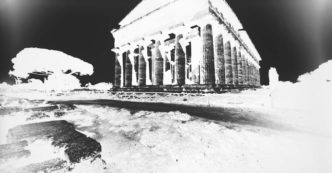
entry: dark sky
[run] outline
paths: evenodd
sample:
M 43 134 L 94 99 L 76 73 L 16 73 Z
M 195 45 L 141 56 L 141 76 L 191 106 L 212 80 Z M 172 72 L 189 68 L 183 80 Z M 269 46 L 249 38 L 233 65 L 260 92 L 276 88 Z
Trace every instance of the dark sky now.
M 113 81 L 113 66 L 114 56 L 111 50 L 113 46 L 113 39 L 110 32 L 128 12 L 138 4 L 141 0 L 0 0 L 0 81 L 9 81 L 8 72 L 12 66 L 10 61 L 18 52 L 27 47 L 37 47 L 58 50 L 91 63 L 96 68 L 93 76 L 85 79 L 93 83 Z M 267 81 L 267 69 L 271 66 L 277 67 L 281 80 L 295 81 L 298 75 L 315 69 L 320 64 L 332 58 L 332 3 L 328 0 L 227 0 L 241 21 L 262 57 L 262 80 L 265 85 Z

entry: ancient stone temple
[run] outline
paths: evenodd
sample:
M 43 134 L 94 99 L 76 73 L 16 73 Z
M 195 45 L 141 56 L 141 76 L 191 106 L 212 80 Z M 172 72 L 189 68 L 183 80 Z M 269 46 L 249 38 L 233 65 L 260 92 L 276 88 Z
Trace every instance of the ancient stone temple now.
M 256 87 L 260 85 L 259 61 L 261 60 L 260 56 L 245 30 L 235 14 L 225 0 L 142 0 L 119 24 L 119 29 L 111 30 L 115 40 L 115 45 L 113 50 L 116 54 L 115 71 L 115 79 L 114 84 L 116 88 L 120 88 L 126 90 L 134 90 L 143 91 L 147 90 L 162 91 L 219 91 L 230 88 L 241 88 Z

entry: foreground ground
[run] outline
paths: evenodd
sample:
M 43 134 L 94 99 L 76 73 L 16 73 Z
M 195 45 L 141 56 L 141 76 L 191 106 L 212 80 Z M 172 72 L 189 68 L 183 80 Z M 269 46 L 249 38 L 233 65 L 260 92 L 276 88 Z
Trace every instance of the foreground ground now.
M 48 170 L 54 172 L 196 172 L 318 172 L 331 172 L 332 140 L 330 131 L 326 128 L 323 121 L 313 121 L 307 118 L 312 112 L 281 109 L 272 109 L 268 91 L 263 89 L 258 91 L 249 91 L 219 95 L 171 94 L 166 95 L 158 94 L 142 94 L 132 93 L 120 94 L 87 92 L 83 93 L 63 93 L 53 94 L 44 97 L 45 93 L 30 95 L 16 93 L 12 94 L 3 94 L 1 98 L 0 132 L 0 144 L 9 144 L 8 131 L 23 124 L 50 122 L 62 120 L 74 125 L 74 130 L 97 142 L 101 145 L 101 150 L 87 157 L 83 153 L 78 155 L 81 160 L 77 163 L 70 161 L 67 150 L 68 146 L 64 145 L 60 146 L 54 145 L 54 138 L 43 138 L 29 139 L 21 148 L 31 153 L 9 159 L 4 157 L 0 158 L 0 172 L 16 172 L 24 170 L 33 172 Z M 42 127 L 40 131 L 46 130 Z

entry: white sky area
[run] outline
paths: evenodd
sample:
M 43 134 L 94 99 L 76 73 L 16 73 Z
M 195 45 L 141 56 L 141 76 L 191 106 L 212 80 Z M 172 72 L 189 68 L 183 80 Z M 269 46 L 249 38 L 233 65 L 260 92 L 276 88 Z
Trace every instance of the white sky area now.
M 92 75 L 94 71 L 92 65 L 78 58 L 73 57 L 62 52 L 54 50 L 50 50 L 38 48 L 27 48 L 18 53 L 16 57 L 12 59 L 13 65 L 14 63 L 13 69 L 15 70 L 9 72 L 10 75 L 21 78 L 27 78 L 29 75 L 29 73 L 36 72 L 45 72 L 62 73 L 66 72 L 70 70 L 72 74 L 73 73 L 77 73 L 81 75 Z

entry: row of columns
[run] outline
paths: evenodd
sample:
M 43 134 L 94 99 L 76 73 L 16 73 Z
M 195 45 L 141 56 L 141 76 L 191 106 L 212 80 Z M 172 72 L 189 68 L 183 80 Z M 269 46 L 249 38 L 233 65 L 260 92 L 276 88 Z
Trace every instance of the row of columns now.
M 246 57 L 245 53 L 242 53 L 242 48 L 231 44 L 231 41 L 224 42 L 224 38 L 221 33 L 214 38 L 212 25 L 208 24 L 203 27 L 201 36 L 202 38 L 202 57 L 199 64 L 199 81 L 195 82 L 198 84 L 211 85 L 215 85 L 254 86 L 260 86 L 260 77 L 258 68 Z M 178 34 L 175 39 L 175 73 L 176 85 L 186 85 L 186 55 L 184 49 L 180 43 L 181 40 L 184 39 L 182 34 Z M 115 64 L 115 81 L 114 83 L 116 87 L 121 87 L 121 75 L 124 75 L 123 82 L 123 87 L 132 87 L 132 82 L 133 66 L 129 57 L 130 52 L 127 51 L 124 59 L 123 72 L 121 72 L 121 65 L 119 59 L 122 56 L 118 53 Z M 160 50 L 161 42 L 157 40 L 152 47 L 153 69 L 148 69 L 152 71 L 152 85 L 163 85 L 164 73 L 164 64 L 167 59 L 165 61 Z M 143 46 L 138 47 L 138 65 L 137 76 L 138 86 L 146 86 L 147 70 L 148 63 L 145 60 L 143 51 L 145 51 Z

